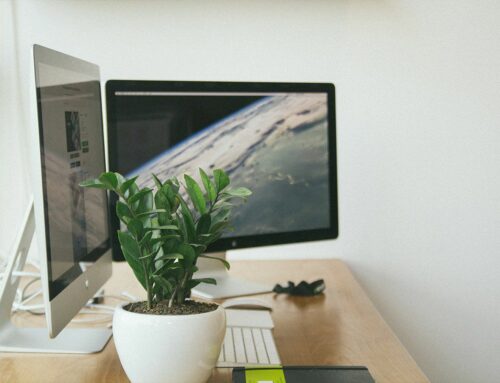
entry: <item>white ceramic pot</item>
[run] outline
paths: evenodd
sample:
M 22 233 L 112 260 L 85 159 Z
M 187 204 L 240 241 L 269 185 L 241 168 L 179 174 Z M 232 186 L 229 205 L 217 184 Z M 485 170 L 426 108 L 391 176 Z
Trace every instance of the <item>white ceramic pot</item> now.
M 203 383 L 208 380 L 219 356 L 225 333 L 226 322 L 224 309 L 220 306 L 215 310 L 206 313 L 187 315 L 157 315 L 133 313 L 125 310 L 120 306 L 115 311 L 113 319 L 113 330 L 114 340 L 121 364 L 132 383 Z

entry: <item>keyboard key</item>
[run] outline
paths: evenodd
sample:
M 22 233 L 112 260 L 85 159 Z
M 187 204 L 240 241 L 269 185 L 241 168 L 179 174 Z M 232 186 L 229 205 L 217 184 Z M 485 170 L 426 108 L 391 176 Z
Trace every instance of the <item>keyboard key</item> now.
M 226 329 L 226 336 L 225 334 L 223 349 L 224 347 L 224 358 L 225 362 L 236 362 L 235 355 L 233 338 L 232 334 L 232 330 L 229 326 Z
M 268 354 L 270 364 L 280 364 L 280 359 L 277 352 L 272 335 L 271 330 L 267 329 L 262 329 L 262 333 L 264 341 Z
M 232 367 L 254 365 L 278 365 L 281 363 L 274 341 L 271 330 L 266 328 L 244 327 L 227 327 L 224 342 L 217 363 L 217 367 Z
M 252 328 L 252 333 L 255 345 L 258 361 L 259 364 L 269 364 L 269 361 L 265 347 L 264 341 L 262 336 L 261 329 L 257 328 Z
M 218 358 L 218 362 L 223 362 L 224 360 L 224 343 L 221 348 L 221 350 Z
M 247 362 L 251 364 L 255 364 L 258 363 L 255 346 L 254 341 L 252 334 L 252 332 L 250 328 L 242 328 L 244 343 L 247 358 Z
M 243 340 L 242 329 L 237 327 L 232 327 L 235 350 L 236 358 L 236 362 L 241 363 L 246 363 L 247 361 Z

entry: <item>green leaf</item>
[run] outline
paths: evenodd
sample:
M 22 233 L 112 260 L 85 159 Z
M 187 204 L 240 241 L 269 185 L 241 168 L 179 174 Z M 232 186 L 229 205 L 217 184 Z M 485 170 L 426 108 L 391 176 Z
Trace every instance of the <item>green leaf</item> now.
M 138 244 L 136 240 L 131 236 L 131 234 L 125 232 L 119 231 L 118 234 L 119 241 L 122 249 L 124 253 L 126 253 L 133 257 L 134 259 L 138 259 L 141 255 L 140 249 Z
M 188 244 L 197 250 L 197 252 L 201 252 L 205 251 L 207 246 L 204 244 L 194 243 L 190 243 Z
M 154 271 L 153 275 L 158 275 L 173 274 L 174 269 L 175 270 L 183 270 L 183 268 L 180 263 L 181 262 L 174 263 L 170 261 L 165 262 L 160 260 L 158 263 L 164 263 Z
M 171 205 L 167 197 L 163 192 L 161 189 L 156 192 L 155 197 L 155 205 L 157 209 L 164 209 L 166 213 L 159 213 L 158 216 L 158 223 L 161 225 L 166 225 L 170 223 Z
M 180 229 L 176 226 L 174 225 L 163 225 L 165 226 L 160 226 L 146 227 L 145 230 L 148 231 L 153 230 L 151 231 L 158 230 L 176 230 Z
M 168 199 L 165 193 L 160 190 L 155 194 L 155 202 L 156 208 L 164 209 L 170 212 L 170 204 Z
M 159 237 L 153 238 L 150 240 L 150 244 L 153 245 L 155 245 L 159 243 L 162 244 L 168 240 L 173 239 L 180 239 L 180 235 L 176 234 L 168 234 Z M 152 231 L 147 232 L 150 233 L 152 233 Z
M 240 187 L 232 189 L 227 189 L 223 194 L 223 196 L 227 196 L 236 197 L 245 198 L 251 195 L 253 193 L 248 189 L 243 187 Z
M 158 249 L 157 251 L 154 251 L 140 257 L 139 259 L 142 260 L 148 259 L 153 257 L 158 253 Z
M 183 255 L 183 259 L 181 261 L 185 268 L 187 269 L 193 266 L 195 262 L 196 258 L 196 254 L 194 250 L 190 245 L 184 244 L 180 244 L 177 248 L 177 252 Z
M 183 259 L 184 257 L 182 254 L 178 253 L 169 253 L 171 254 L 166 254 L 162 255 L 155 260 L 179 259 Z
M 210 256 L 202 254 L 200 257 L 203 258 L 215 260 L 222 262 L 228 271 L 230 268 L 230 264 L 225 259 L 217 257 Z
M 187 232 L 186 226 L 183 219 L 177 212 L 176 215 L 176 222 L 178 223 L 179 229 L 184 240 L 185 241 L 189 241 L 188 237 L 189 237 L 188 233 Z
M 218 223 L 220 222 L 227 221 L 230 215 L 231 211 L 230 207 L 224 207 L 219 210 L 214 214 L 212 216 L 212 225 L 214 226 Z
M 117 180 L 117 189 L 120 189 L 122 184 L 127 180 L 119 173 L 118 172 L 114 172 L 115 175 Z
M 225 228 L 229 225 L 229 221 L 226 220 L 226 221 L 223 220 L 212 225 L 210 232 L 213 233 L 223 232 Z
M 140 249 L 138 244 L 131 235 L 125 232 L 118 231 L 118 237 L 124 257 L 132 269 L 136 277 L 143 287 L 146 289 L 146 280 L 144 275 L 141 261 L 139 259 L 141 255 Z
M 213 173 L 214 175 L 215 185 L 217 193 L 220 193 L 223 189 L 229 185 L 230 181 L 228 176 L 223 169 L 215 169 Z
M 157 209 L 155 210 L 148 211 L 141 213 L 137 214 L 136 217 L 141 218 L 139 217 L 149 216 L 153 214 L 164 213 L 167 211 L 163 209 Z
M 207 247 L 211 244 L 217 240 L 222 236 L 223 232 L 218 232 L 216 233 L 210 234 L 204 241 L 204 242 Z
M 128 192 L 129 196 L 129 198 L 134 195 L 137 194 L 140 190 L 136 183 L 132 183 L 129 188 Z
M 161 226 L 165 226 L 170 224 L 171 223 L 170 216 L 168 213 L 158 213 L 158 224 Z
M 153 208 L 153 195 L 152 190 L 148 188 L 144 188 L 129 198 L 128 202 L 131 204 L 136 214 L 139 214 L 151 211 Z M 150 226 L 151 217 L 147 215 L 146 216 L 142 215 L 140 218 L 144 225 L 146 227 Z
M 138 202 L 144 197 L 152 192 L 152 190 L 148 188 L 144 188 L 135 194 L 131 196 L 128 200 L 129 205 L 130 204 L 134 204 L 136 202 Z
M 98 177 L 99 181 L 103 184 L 109 189 L 115 190 L 117 188 L 118 184 L 118 180 L 116 174 L 112 172 L 106 172 L 108 173 L 103 173 Z
M 161 276 L 157 275 L 153 275 L 153 277 L 154 281 L 160 285 L 168 292 L 172 291 L 174 289 L 171 283 L 166 279 Z
M 145 233 L 139 243 L 140 246 L 144 246 L 147 242 L 148 243 L 152 246 L 156 244 L 152 241 L 155 240 L 152 238 L 153 232 L 151 231 Z
M 191 177 L 185 173 L 184 177 L 186 184 L 186 188 L 189 196 L 194 206 L 200 213 L 200 214 L 204 214 L 206 210 L 206 203 L 201 189 L 197 182 Z
M 125 203 L 121 201 L 117 201 L 116 206 L 116 214 L 120 220 L 126 224 L 132 219 L 133 215 L 129 208 Z
M 135 182 L 138 177 L 139 176 L 136 176 L 123 182 L 120 187 L 120 192 L 123 194 L 125 194 L 131 187 Z
M 194 278 L 191 280 L 200 283 L 205 283 L 215 285 L 217 284 L 217 281 L 213 278 L 200 278 L 194 279 Z
M 155 174 L 152 174 L 153 179 L 158 190 L 160 190 L 163 184 L 162 183 L 159 179 Z
M 79 186 L 84 187 L 91 188 L 104 189 L 108 189 L 108 187 L 102 183 L 97 179 L 88 179 L 90 180 L 83 181 L 79 183 Z
M 192 279 L 188 281 L 187 285 L 188 289 L 192 289 L 201 283 L 201 282 L 195 279 Z
M 161 193 L 167 197 L 170 206 L 172 211 L 176 210 L 178 205 L 176 202 L 176 198 L 179 190 L 179 186 L 174 184 L 171 180 L 167 180 L 162 186 L 160 190 Z
M 215 186 L 203 169 L 200 168 L 199 171 L 201 179 L 207 194 L 208 199 L 213 203 L 215 201 L 217 192 L 216 194 Z
M 196 234 L 199 235 L 208 233 L 210 230 L 211 222 L 211 218 L 209 214 L 203 214 L 200 218 L 197 224 L 196 229 Z
M 143 235 L 144 231 L 143 225 L 141 221 L 139 219 L 133 218 L 135 219 L 131 219 L 128 223 L 127 226 L 128 231 L 139 241 L 140 241 Z
M 191 212 L 188 207 L 186 203 L 181 199 L 181 212 L 186 232 L 188 242 L 191 242 L 195 240 L 196 231 L 194 221 Z

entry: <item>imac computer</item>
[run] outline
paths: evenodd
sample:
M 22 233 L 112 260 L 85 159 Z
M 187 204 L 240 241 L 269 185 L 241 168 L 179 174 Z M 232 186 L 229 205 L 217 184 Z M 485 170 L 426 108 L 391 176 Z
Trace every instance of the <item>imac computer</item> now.
M 110 170 L 119 172 L 128 177 L 138 176 L 138 185 L 154 187 L 151 174 L 156 174 L 161 180 L 187 172 L 195 176 L 199 167 L 209 171 L 215 168 L 223 168 L 230 176 L 232 184 L 249 188 L 254 192 L 248 202 L 235 208 L 231 220 L 235 231 L 229 232 L 209 247 L 208 252 L 223 254 L 225 250 L 335 238 L 338 234 L 335 110 L 335 90 L 332 83 L 270 83 L 145 81 L 111 80 L 106 85 L 109 162 Z M 220 262 L 204 259 L 198 261 L 200 277 L 208 273 L 217 280 L 217 285 L 199 285 L 192 294 L 205 298 L 218 298 L 267 292 L 273 287 L 235 279 L 224 268 Z M 114 259 L 121 257 L 117 238 L 112 238 Z M 121 223 L 111 215 L 112 233 L 116 232 Z M 117 199 L 111 198 L 111 212 Z
M 97 292 L 111 275 L 111 255 L 108 218 L 108 203 L 106 191 L 80 188 L 79 182 L 98 175 L 105 170 L 105 159 L 99 69 L 97 65 L 36 45 L 33 47 L 34 61 L 34 82 L 33 87 L 34 121 L 32 161 L 32 178 L 33 198 L 24 217 L 24 227 L 15 243 L 14 251 L 0 284 L 0 352 L 35 352 L 88 353 L 101 350 L 110 338 L 111 330 L 104 328 L 64 328 L 68 323 Z M 11 309 L 20 280 L 17 273 L 24 265 L 35 229 L 37 236 L 41 279 L 46 319 L 48 328 L 19 328 L 10 323 Z

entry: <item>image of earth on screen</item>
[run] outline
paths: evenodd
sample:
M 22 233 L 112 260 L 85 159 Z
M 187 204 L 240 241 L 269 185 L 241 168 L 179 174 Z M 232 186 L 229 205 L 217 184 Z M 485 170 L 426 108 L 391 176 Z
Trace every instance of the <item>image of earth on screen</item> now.
M 249 200 L 233 210 L 231 221 L 235 231 L 227 233 L 225 237 L 236 237 L 328 228 L 330 224 L 328 150 L 328 101 L 326 93 L 234 94 L 170 94 L 163 95 L 126 95 L 117 98 L 118 168 L 126 177 L 139 176 L 137 182 L 140 187 L 155 187 L 151 175 L 155 174 L 162 180 L 188 172 L 199 181 L 198 168 L 203 168 L 209 175 L 214 168 L 222 168 L 230 175 L 231 185 L 248 187 L 253 193 Z

